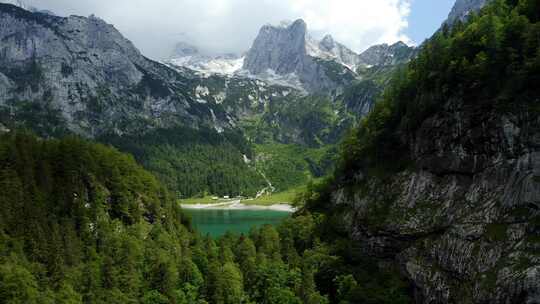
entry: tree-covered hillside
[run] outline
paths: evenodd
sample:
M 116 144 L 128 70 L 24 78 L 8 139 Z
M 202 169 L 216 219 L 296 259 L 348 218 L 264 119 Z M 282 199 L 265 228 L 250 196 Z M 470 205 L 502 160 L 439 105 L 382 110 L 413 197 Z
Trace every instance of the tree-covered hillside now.
M 191 231 L 189 221 L 167 192 L 154 177 L 136 164 L 132 157 L 105 146 L 70 137 L 59 140 L 43 140 L 28 134 L 11 132 L 0 136 L 0 280 L 0 303 L 12 304 L 55 303 L 67 304 L 82 303 L 205 304 L 239 304 L 243 303 L 296 304 L 353 303 L 359 299 L 367 303 L 407 303 L 406 285 L 390 272 L 380 272 L 372 268 L 368 259 L 356 255 L 353 244 L 343 237 L 336 246 L 319 241 L 321 218 L 305 213 L 287 220 L 280 227 L 265 226 L 241 237 L 229 234 L 217 240 L 201 236 Z
M 361 244 L 360 251 L 377 258 L 380 267 L 390 264 L 398 265 L 413 286 L 417 301 L 424 303 L 528 303 L 537 298 L 540 260 L 538 237 L 540 233 L 539 193 L 540 75 L 540 2 L 533 0 L 493 0 L 480 13 L 471 15 L 467 22 L 444 27 L 426 42 L 416 58 L 404 69 L 396 73 L 373 110 L 345 140 L 335 175 L 303 196 L 307 210 L 324 215 L 325 240 L 333 240 L 337 233 L 347 234 Z
M 9 133 L 0 137 L 0 237 L 0 303 L 106 303 L 129 303 L 145 296 L 145 290 L 157 290 L 172 296 L 172 287 L 164 284 L 164 269 L 179 262 L 183 248 L 189 241 L 191 234 L 184 224 L 188 224 L 188 220 L 168 194 L 152 175 L 142 169 L 131 157 L 104 146 L 73 138 L 45 141 L 23 133 Z
M 415 139 L 416 133 L 426 119 L 443 110 L 449 100 L 461 100 L 468 109 L 489 112 L 518 114 L 529 111 L 537 112 L 540 93 L 540 48 L 539 5 L 537 1 L 504 1 L 498 0 L 484 9 L 480 14 L 472 16 L 466 24 L 458 23 L 451 28 L 444 27 L 426 42 L 421 52 L 406 68 L 396 73 L 381 100 L 360 126 L 347 140 L 344 150 L 344 161 L 342 169 L 351 171 L 360 167 L 367 168 L 396 167 L 403 168 L 407 161 L 411 161 L 417 151 L 411 151 L 410 143 Z
M 179 197 L 185 198 L 210 194 L 224 196 L 224 195 L 233 196 L 241 195 L 246 196 L 254 196 L 260 190 L 268 186 L 262 175 L 255 170 L 254 166 L 249 164 L 249 160 L 255 158 L 251 146 L 243 137 L 241 133 L 228 130 L 222 134 L 210 129 L 201 129 L 197 130 L 179 127 L 170 129 L 158 129 L 139 135 L 106 135 L 100 138 L 100 141 L 110 144 L 125 152 L 133 154 L 138 161 L 147 169 L 155 174 L 159 180 Z

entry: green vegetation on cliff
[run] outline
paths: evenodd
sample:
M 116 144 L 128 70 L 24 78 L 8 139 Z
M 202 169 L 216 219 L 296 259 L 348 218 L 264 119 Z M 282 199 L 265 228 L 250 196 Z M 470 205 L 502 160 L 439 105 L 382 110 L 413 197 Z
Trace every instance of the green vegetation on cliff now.
M 537 194 L 532 198 L 517 193 L 538 193 L 530 183 L 538 163 L 533 161 L 522 166 L 518 160 L 537 153 L 540 84 L 540 4 L 536 0 L 494 0 L 465 23 L 443 28 L 424 44 L 416 59 L 396 73 L 373 110 L 345 139 L 334 176 L 309 188 L 302 198 L 306 209 L 322 219 L 319 226 L 321 239 L 335 249 L 342 239 L 353 235 L 364 242 L 358 249 L 378 258 L 383 270 L 392 259 L 404 269 L 426 301 L 443 302 L 508 302 L 523 303 L 537 295 L 537 287 L 519 289 L 526 279 L 521 279 L 538 267 L 538 251 L 530 251 L 535 245 L 530 238 L 539 234 L 538 209 L 532 201 L 537 201 Z M 485 261 L 482 252 L 485 248 L 502 254 Z M 519 216 L 510 212 L 513 203 L 526 210 Z M 525 236 L 513 239 L 508 233 L 518 231 Z M 445 298 L 438 294 L 439 288 L 445 288 L 448 293 Z M 466 252 L 471 245 L 479 246 L 474 252 Z M 509 272 L 516 281 L 504 281 Z M 482 231 L 481 235 L 473 237 L 476 231 Z M 449 252 L 460 261 L 448 257 Z M 516 221 L 525 228 L 517 228 Z M 478 224 L 471 223 L 482 218 Z
M 276 143 L 272 144 L 255 145 L 254 151 L 256 156 L 255 161 L 255 165 L 271 182 L 278 193 L 293 188 L 307 184 L 308 180 L 321 177 L 331 172 L 334 162 L 333 156 L 336 150 L 335 145 L 328 145 L 322 148 L 310 148 L 293 144 L 281 144 Z
M 538 1 L 495 0 L 466 22 L 456 24 L 451 28 L 445 26 L 424 44 L 417 57 L 402 69 L 397 70 L 386 89 L 370 114 L 345 137 L 334 175 L 316 186 L 310 187 L 303 197 L 307 209 L 313 212 L 323 212 L 327 214 L 338 214 L 344 211 L 341 206 L 331 206 L 331 192 L 339 187 L 356 194 L 364 195 L 371 184 L 378 183 L 380 189 L 377 200 L 373 200 L 366 206 L 368 213 L 365 224 L 375 229 L 383 224 L 397 221 L 403 215 L 388 208 L 395 198 L 396 193 L 389 183 L 396 174 L 405 170 L 418 170 L 424 164 L 438 169 L 439 163 L 427 163 L 425 158 L 416 159 L 411 148 L 419 136 L 418 131 L 428 118 L 435 122 L 439 114 L 451 111 L 457 111 L 449 101 L 458 101 L 463 110 L 479 117 L 485 113 L 515 114 L 532 119 L 539 113 L 540 79 L 540 13 Z M 491 228 L 490 233 L 498 237 L 505 234 Z M 326 225 L 332 230 L 335 223 L 329 221 Z M 465 146 L 472 147 L 472 143 L 466 142 Z
M 441 110 L 448 100 L 462 100 L 467 105 L 500 111 L 515 112 L 533 110 L 540 94 L 540 29 L 538 1 L 510 1 L 496 0 L 464 24 L 459 23 L 450 28 L 444 27 L 426 42 L 419 54 L 406 68 L 397 72 L 372 112 L 362 121 L 361 126 L 351 133 L 345 142 L 341 169 L 350 172 L 361 167 L 380 170 L 403 168 L 411 156 L 409 144 L 416 131 L 427 118 Z

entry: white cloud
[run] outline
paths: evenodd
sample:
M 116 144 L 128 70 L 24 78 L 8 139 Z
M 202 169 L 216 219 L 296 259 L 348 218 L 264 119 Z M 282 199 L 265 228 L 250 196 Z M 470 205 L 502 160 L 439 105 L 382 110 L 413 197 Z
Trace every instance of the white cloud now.
M 70 0 L 24 0 L 27 4 L 43 9 L 49 9 L 61 15 L 77 14 L 82 15 L 94 14 L 113 24 L 126 36 L 130 39 L 147 55 L 154 58 L 162 58 L 167 56 L 175 42 L 182 40 L 188 40 L 206 49 L 218 52 L 241 52 L 247 50 L 261 26 L 267 23 L 276 24 L 283 20 L 302 18 L 307 22 L 309 29 L 317 35 L 331 34 L 337 40 L 357 51 L 361 51 L 374 44 L 385 42 L 390 43 L 400 40 L 411 42 L 403 33 L 407 26 L 407 18 L 409 14 L 411 0 L 94 0 L 90 1 Z
M 373 44 L 386 42 L 391 43 L 399 40 L 410 41 L 403 33 L 407 26 L 407 19 L 410 9 L 410 1 L 390 0 L 379 0 L 375 1 L 365 0 L 334 0 L 330 1 L 320 0 L 292 0 L 293 4 L 291 7 L 295 13 L 304 18 L 312 31 L 322 34 L 329 33 L 333 35 L 336 40 L 341 41 L 356 51 L 360 51 Z

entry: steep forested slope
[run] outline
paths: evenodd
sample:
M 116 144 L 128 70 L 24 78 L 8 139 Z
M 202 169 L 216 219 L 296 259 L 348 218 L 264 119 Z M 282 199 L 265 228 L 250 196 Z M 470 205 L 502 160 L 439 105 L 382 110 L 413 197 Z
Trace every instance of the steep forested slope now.
M 26 134 L 3 134 L 0 139 L 0 233 L 0 301 L 4 303 L 81 303 L 82 298 L 87 303 L 129 303 L 143 295 L 145 291 L 156 289 L 172 297 L 171 287 L 164 284 L 165 268 L 181 262 L 181 254 L 189 242 L 191 235 L 185 226 L 187 222 L 179 208 L 155 178 L 145 171 L 128 156 L 101 145 L 92 144 L 75 138 L 68 138 L 56 141 L 44 141 Z
M 385 268 L 389 263 L 399 265 L 403 274 L 413 283 L 417 300 L 422 303 L 536 303 L 540 295 L 540 178 L 540 3 L 534 0 L 497 0 L 465 23 L 455 23 L 451 29 L 445 26 L 427 43 L 408 67 L 396 75 L 373 111 L 347 139 L 343 147 L 342 160 L 334 178 L 306 195 L 307 209 L 326 215 L 327 238 L 332 239 L 336 234 L 346 234 L 361 243 L 359 251 L 378 258 L 380 267 Z
M 120 136 L 112 134 L 100 137 L 100 141 L 108 143 L 124 151 L 130 152 L 149 170 L 154 173 L 167 188 L 176 191 L 177 197 L 190 197 L 211 194 L 223 196 L 228 195 L 235 195 L 254 196 L 259 190 L 268 186 L 263 178 L 247 161 L 254 158 L 254 153 L 250 145 L 243 137 L 241 133 L 228 130 L 220 134 L 212 130 L 202 128 L 198 130 L 176 127 L 178 128 L 154 130 L 141 135 Z

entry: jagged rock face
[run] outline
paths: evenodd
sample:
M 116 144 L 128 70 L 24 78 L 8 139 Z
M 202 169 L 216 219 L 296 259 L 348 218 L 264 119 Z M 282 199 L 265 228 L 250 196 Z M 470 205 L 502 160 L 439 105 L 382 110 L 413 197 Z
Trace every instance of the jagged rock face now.
M 540 116 L 533 110 L 510 113 L 484 109 L 459 100 L 450 100 L 442 111 L 426 120 L 415 134 L 403 137 L 414 138 L 410 142 L 415 170 L 407 170 L 383 182 L 376 179 L 367 181 L 361 171 L 341 182 L 332 195 L 334 205 L 348 205 L 350 210 L 343 216 L 348 220 L 353 237 L 362 243 L 368 254 L 397 262 L 416 288 L 417 303 L 540 303 Z M 373 210 L 388 210 L 388 214 L 378 218 Z M 361 189 L 353 186 L 361 180 L 366 186 Z
M 299 91 L 290 87 L 270 84 L 261 80 L 237 76 L 215 75 L 201 75 L 177 66 L 173 69 L 146 58 L 112 26 L 95 17 L 88 18 L 73 16 L 66 18 L 39 13 L 32 13 L 10 5 L 0 5 L 0 111 L 0 122 L 8 128 L 23 127 L 33 128 L 41 136 L 56 136 L 74 132 L 83 136 L 99 138 L 109 133 L 133 135 L 159 128 L 185 126 L 193 128 L 210 127 L 220 132 L 228 128 L 235 128 L 242 123 L 267 114 L 272 103 L 293 101 L 301 95 Z M 177 50 L 188 57 L 204 56 L 194 47 L 185 44 L 179 46 Z M 310 65 L 308 72 L 315 75 L 324 73 L 318 65 Z
M 458 21 L 465 21 L 470 14 L 474 12 L 477 12 L 491 0 L 457 0 L 450 13 L 446 22 L 445 23 L 449 24 L 453 24 Z
M 228 119 L 221 109 L 199 104 L 184 94 L 190 80 L 183 75 L 146 58 L 112 26 L 93 16 L 88 18 L 76 16 L 66 18 L 40 13 L 32 13 L 8 4 L 0 4 L 0 93 L 2 97 L 0 104 L 4 118 L 22 113 L 30 105 L 58 114 L 54 117 L 64 124 L 67 129 L 86 136 L 96 136 L 105 132 L 138 132 L 146 128 L 171 126 L 180 124 L 195 127 L 203 124 L 213 126 L 228 127 Z M 211 110 L 218 114 L 212 116 Z M 21 117 L 12 117 L 17 121 Z
M 314 56 L 312 51 L 308 53 L 308 49 L 313 50 L 313 45 L 308 43 L 309 39 L 306 23 L 300 19 L 289 25 L 281 26 L 266 25 L 260 31 L 251 48 L 246 55 L 244 62 L 243 69 L 252 75 L 258 76 L 264 79 L 285 79 L 285 82 L 292 83 L 311 93 L 335 93 L 350 83 L 355 77 L 354 73 L 348 68 L 332 58 L 318 57 Z
M 398 42 L 391 45 L 386 44 L 376 45 L 369 48 L 361 54 L 359 56 L 359 61 L 363 64 L 369 66 L 384 66 L 395 65 L 408 62 L 410 60 L 415 56 L 415 48 L 409 46 L 402 42 Z
M 335 40 L 331 35 L 327 35 L 320 41 L 309 35 L 306 23 L 301 19 L 291 23 L 283 23 L 278 26 L 267 25 L 262 27 L 251 48 L 244 57 L 228 54 L 215 56 L 202 54 L 196 47 L 182 42 L 177 45 L 170 60 L 164 62 L 173 67 L 181 67 L 188 68 L 208 77 L 214 75 L 250 78 L 256 78 L 275 85 L 286 86 L 301 90 L 307 93 L 325 94 L 333 96 L 338 96 L 359 76 L 356 72 L 359 67 L 365 68 L 369 66 L 392 65 L 403 63 L 413 58 L 413 49 L 402 43 L 398 43 L 391 46 L 385 45 L 375 46 L 363 55 L 359 55 Z
M 247 55 L 244 64 L 244 68 L 253 74 L 260 74 L 265 72 L 269 69 L 281 75 L 293 73 L 302 68 L 305 63 L 307 55 L 306 50 L 306 44 L 307 24 L 302 20 L 298 20 L 287 27 L 276 27 L 267 25 L 262 28 Z

